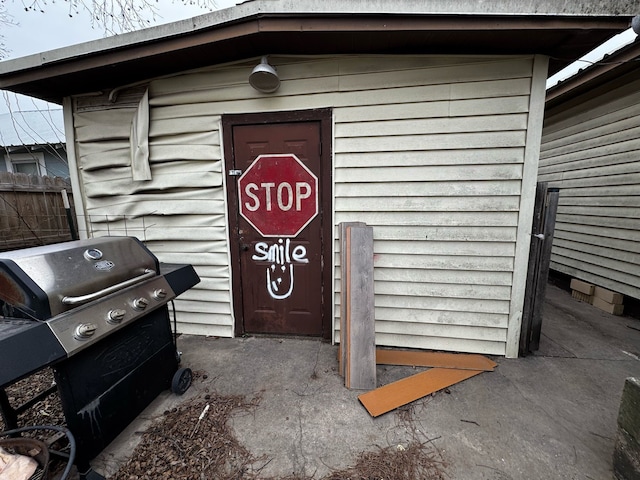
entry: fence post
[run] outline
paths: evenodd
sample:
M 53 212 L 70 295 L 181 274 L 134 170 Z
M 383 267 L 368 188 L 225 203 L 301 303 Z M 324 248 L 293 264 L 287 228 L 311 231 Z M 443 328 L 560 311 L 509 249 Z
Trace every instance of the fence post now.
M 73 240 L 78 240 L 79 238 L 76 230 L 74 226 L 73 218 L 66 189 L 61 189 L 61 193 L 63 201 L 63 205 L 65 209 L 68 224 L 72 239 Z

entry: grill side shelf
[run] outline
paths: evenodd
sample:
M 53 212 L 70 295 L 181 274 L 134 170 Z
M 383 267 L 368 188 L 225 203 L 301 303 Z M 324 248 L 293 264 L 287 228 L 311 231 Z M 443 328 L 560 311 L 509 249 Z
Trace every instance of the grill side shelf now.
M 45 323 L 32 321 L 21 325 L 10 319 L 0 319 L 0 388 L 4 388 L 33 373 L 66 357 L 66 352 L 60 343 Z
M 200 282 L 200 279 L 193 266 L 189 264 L 176 264 L 160 263 L 160 272 L 165 278 L 176 296 L 177 296 L 191 288 Z

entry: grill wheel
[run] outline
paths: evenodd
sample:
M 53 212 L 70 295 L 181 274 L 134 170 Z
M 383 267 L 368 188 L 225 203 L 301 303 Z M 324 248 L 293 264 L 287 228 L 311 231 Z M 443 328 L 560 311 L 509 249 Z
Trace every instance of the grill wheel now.
M 178 395 L 182 395 L 187 391 L 191 384 L 193 376 L 192 370 L 189 368 L 179 368 L 174 375 L 172 380 L 171 391 Z

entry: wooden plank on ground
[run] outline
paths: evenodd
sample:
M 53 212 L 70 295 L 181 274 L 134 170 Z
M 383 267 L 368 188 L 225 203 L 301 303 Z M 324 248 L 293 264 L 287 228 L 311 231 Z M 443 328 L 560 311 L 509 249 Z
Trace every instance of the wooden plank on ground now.
M 370 414 L 374 417 L 381 415 L 437 391 L 484 372 L 481 371 L 438 368 L 431 369 L 381 387 L 358 396 L 360 401 Z
M 348 226 L 347 231 L 347 242 L 349 246 L 347 256 L 348 260 L 347 269 L 348 289 L 349 293 L 347 307 L 347 353 L 346 368 L 347 388 L 369 390 L 376 387 L 376 366 L 374 292 L 373 239 L 373 228 L 369 226 Z
M 434 352 L 414 350 L 400 350 L 376 349 L 376 363 L 382 365 L 396 365 L 447 368 L 453 369 L 487 371 L 493 371 L 497 363 L 482 355 L 472 354 L 465 354 Z

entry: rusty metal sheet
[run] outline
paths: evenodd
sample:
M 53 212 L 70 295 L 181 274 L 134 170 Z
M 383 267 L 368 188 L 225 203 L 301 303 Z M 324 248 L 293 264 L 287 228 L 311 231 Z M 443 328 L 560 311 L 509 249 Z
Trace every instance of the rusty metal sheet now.
M 381 387 L 358 396 L 360 402 L 374 418 L 425 396 L 482 373 L 483 371 L 440 368 L 431 369 Z

